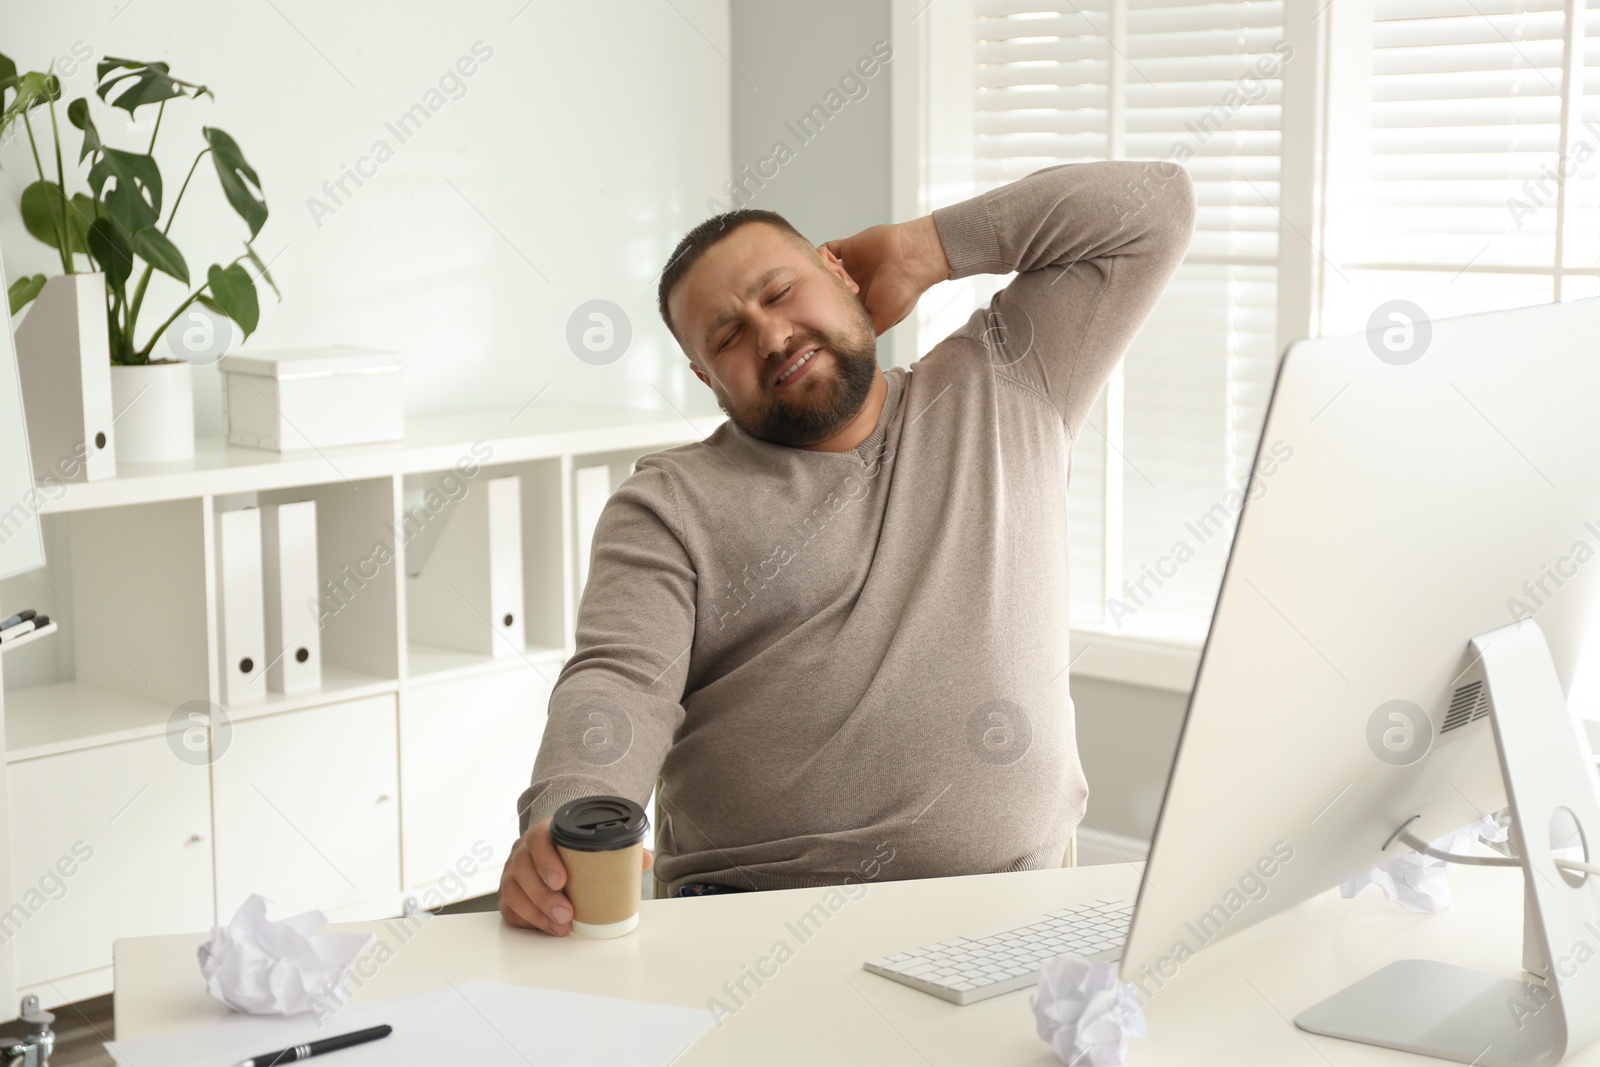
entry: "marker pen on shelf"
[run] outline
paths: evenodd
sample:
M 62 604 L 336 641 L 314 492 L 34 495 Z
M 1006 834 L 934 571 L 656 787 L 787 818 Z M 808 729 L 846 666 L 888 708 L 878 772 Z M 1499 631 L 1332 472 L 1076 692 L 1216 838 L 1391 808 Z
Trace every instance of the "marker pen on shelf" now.
M 37 614 L 35 609 L 29 608 L 15 614 L 3 620 L 0 620 L 0 631 L 3 631 L 23 622 L 33 619 Z
M 0 644 L 8 643 L 15 640 L 37 628 L 35 621 L 28 620 L 0 631 Z
M 48 625 L 50 620 L 48 615 L 36 615 L 35 617 L 0 631 L 0 646 L 17 640 L 25 635 Z

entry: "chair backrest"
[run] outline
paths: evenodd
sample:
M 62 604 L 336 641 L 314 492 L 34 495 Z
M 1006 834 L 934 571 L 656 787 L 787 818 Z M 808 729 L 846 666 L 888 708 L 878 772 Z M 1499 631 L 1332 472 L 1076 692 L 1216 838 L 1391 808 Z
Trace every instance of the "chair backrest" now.
M 661 782 L 658 777 L 651 799 L 651 805 L 650 818 L 653 831 L 658 832 L 661 825 L 660 820 L 661 803 L 659 799 L 661 787 Z M 654 876 L 654 867 L 652 867 L 649 879 L 651 890 L 651 899 L 662 899 L 666 897 L 666 885 Z

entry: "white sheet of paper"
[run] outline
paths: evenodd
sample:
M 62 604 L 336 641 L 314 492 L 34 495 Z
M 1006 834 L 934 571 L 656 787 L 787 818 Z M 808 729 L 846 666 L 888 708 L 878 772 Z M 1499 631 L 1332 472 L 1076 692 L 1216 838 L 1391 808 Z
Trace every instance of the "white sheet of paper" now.
M 454 995 L 449 988 L 408 997 L 346 1004 L 338 1011 L 327 1016 L 319 1027 L 316 1016 L 309 1012 L 286 1015 L 229 1014 L 221 1023 L 179 1032 L 129 1040 L 106 1042 L 104 1047 L 115 1062 L 124 1067 L 229 1067 L 245 1058 L 305 1042 L 359 1030 L 386 1023 L 394 1026 L 394 1033 L 372 1045 L 394 1042 L 415 1027 L 416 1021 L 443 997 Z M 328 1059 L 326 1067 L 343 1067 L 344 1051 L 339 1061 Z
M 106 1043 L 106 1050 L 124 1067 L 228 1067 L 244 1058 L 305 1041 L 388 1023 L 394 1032 L 379 1041 L 329 1054 L 325 1067 L 435 1067 L 442 1062 L 470 1063 L 478 1067 L 527 1067 L 528 1063 L 581 1063 L 588 1067 L 645 1067 L 670 1064 L 714 1024 L 710 1011 L 473 980 L 454 987 L 410 997 L 348 1004 L 319 1027 L 311 1014 L 280 1017 L 238 1017 L 216 1026 L 155 1037 Z

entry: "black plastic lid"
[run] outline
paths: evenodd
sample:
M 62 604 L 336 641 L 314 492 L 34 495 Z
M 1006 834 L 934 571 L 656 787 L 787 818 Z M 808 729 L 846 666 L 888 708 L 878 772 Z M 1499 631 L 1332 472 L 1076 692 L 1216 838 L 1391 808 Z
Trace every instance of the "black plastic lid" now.
M 555 844 L 578 851 L 604 851 L 625 849 L 641 842 L 648 827 L 648 820 L 642 807 L 629 799 L 613 796 L 593 796 L 570 801 L 558 808 L 551 821 L 550 836 Z

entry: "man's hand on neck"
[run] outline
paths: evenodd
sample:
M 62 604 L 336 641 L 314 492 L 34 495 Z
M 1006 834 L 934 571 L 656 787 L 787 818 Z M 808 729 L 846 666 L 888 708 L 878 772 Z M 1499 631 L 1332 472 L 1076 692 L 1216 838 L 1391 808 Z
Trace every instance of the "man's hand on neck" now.
M 875 334 L 880 335 L 905 318 L 915 306 L 921 295 L 934 285 L 950 276 L 950 266 L 931 214 L 904 223 L 875 225 L 851 237 L 827 242 L 823 246 L 839 258 L 845 269 L 860 288 L 860 296 L 872 319 Z

